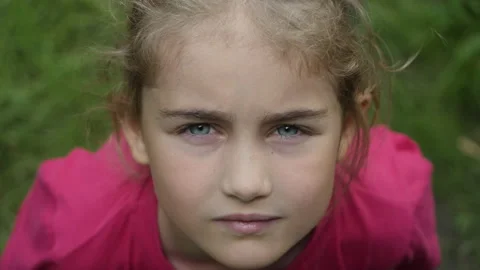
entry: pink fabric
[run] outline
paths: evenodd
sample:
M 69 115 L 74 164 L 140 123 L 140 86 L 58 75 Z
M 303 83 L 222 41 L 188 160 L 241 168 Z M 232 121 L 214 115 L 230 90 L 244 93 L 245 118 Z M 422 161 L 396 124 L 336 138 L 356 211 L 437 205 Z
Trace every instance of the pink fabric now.
M 92 153 L 77 148 L 65 157 L 44 162 L 39 169 L 37 178 L 19 211 L 14 229 L 0 260 L 0 270 L 66 269 L 71 270 L 97 269 L 134 270 L 173 269 L 163 254 L 156 219 L 156 201 L 148 168 L 139 166 L 133 162 L 124 143 L 117 150 L 114 140 L 110 139 L 99 151 Z M 431 185 L 432 166 L 422 155 L 416 144 L 406 136 L 379 125 L 371 129 L 371 143 L 367 163 L 357 178 L 351 182 L 346 193 L 338 188 L 336 198 L 340 198 L 333 211 L 320 222 L 309 245 L 295 260 L 288 269 L 293 270 L 332 269 L 345 270 L 383 270 L 387 269 L 410 270 L 424 270 L 435 269 L 440 263 L 440 254 L 435 222 L 435 213 Z M 338 170 L 338 184 L 344 180 L 342 171 Z M 126 154 L 121 158 L 119 149 Z

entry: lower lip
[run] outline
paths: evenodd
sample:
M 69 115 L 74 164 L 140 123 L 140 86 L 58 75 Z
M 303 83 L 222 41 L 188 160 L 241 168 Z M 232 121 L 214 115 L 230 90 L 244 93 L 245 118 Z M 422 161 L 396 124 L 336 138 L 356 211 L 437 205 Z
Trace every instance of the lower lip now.
M 252 235 L 259 234 L 263 232 L 269 227 L 273 225 L 274 223 L 278 222 L 278 219 L 271 219 L 273 220 L 261 221 L 251 221 L 247 222 L 243 221 L 227 221 L 223 220 L 218 222 L 225 226 L 229 229 L 233 231 L 237 234 L 244 235 Z

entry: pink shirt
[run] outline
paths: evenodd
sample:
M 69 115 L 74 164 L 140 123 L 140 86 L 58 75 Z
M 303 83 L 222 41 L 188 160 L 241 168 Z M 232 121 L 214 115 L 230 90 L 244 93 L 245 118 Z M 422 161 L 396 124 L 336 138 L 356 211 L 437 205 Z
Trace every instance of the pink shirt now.
M 156 218 L 156 199 L 148 169 L 135 164 L 129 155 L 121 156 L 112 138 L 98 152 L 92 153 L 77 148 L 65 157 L 46 161 L 41 165 L 36 179 L 19 212 L 14 229 L 0 260 L 0 270 L 64 269 L 69 270 L 101 269 L 124 270 L 174 269 L 163 254 Z M 434 207 L 431 184 L 432 165 L 422 155 L 417 145 L 405 135 L 393 132 L 385 127 L 379 126 L 371 129 L 371 143 L 367 164 L 350 184 L 349 191 L 333 209 L 333 213 L 321 221 L 307 247 L 290 265 L 289 270 L 337 269 L 342 270 L 379 270 L 396 269 L 423 270 L 436 269 L 441 259 L 436 231 Z M 126 144 L 122 142 L 122 149 L 126 151 Z

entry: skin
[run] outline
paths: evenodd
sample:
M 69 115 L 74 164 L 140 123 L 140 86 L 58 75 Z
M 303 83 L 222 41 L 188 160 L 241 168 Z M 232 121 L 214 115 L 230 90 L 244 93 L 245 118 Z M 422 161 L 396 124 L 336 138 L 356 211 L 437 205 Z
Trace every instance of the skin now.
M 156 88 L 146 89 L 143 96 L 141 123 L 124 122 L 123 129 L 135 160 L 150 166 L 158 203 L 159 228 L 163 247 L 167 257 L 177 269 L 244 269 L 283 268 L 305 247 L 303 241 L 323 217 L 330 201 L 333 189 L 335 166 L 341 155 L 339 150 L 345 139 L 342 132 L 342 113 L 332 85 L 321 76 L 299 77 L 286 62 L 276 57 L 275 52 L 263 44 L 245 29 L 240 29 L 243 42 L 228 44 L 220 38 L 213 41 L 197 40 L 187 43 L 177 63 L 158 82 Z M 242 235 L 213 220 L 221 216 L 239 213 L 244 214 L 262 214 L 280 217 L 277 221 L 260 233 L 253 235 Z

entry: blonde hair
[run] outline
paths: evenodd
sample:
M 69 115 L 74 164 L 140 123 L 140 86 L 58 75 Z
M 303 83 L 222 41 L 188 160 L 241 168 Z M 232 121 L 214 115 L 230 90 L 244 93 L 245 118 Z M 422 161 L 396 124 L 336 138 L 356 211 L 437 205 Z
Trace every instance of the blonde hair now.
M 358 96 L 367 92 L 372 95 L 375 115 L 379 108 L 379 80 L 377 63 L 374 59 L 376 47 L 373 42 L 369 19 L 360 2 L 353 0 L 130 0 L 128 4 L 129 12 L 127 20 L 128 36 L 119 52 L 124 64 L 124 86 L 109 96 L 109 105 L 118 131 L 119 123 L 126 120 L 138 123 L 141 113 L 142 90 L 162 73 L 163 68 L 174 61 L 181 51 L 187 33 L 192 34 L 192 30 L 206 22 L 216 22 L 219 30 L 227 24 L 230 17 L 241 12 L 255 28 L 256 33 L 295 68 L 300 74 L 314 74 L 327 71 L 329 77 L 336 87 L 338 99 L 343 111 L 344 123 L 350 121 L 355 124 L 357 135 L 353 144 L 354 154 L 349 157 L 348 167 L 355 174 L 362 165 L 368 146 L 368 132 L 370 124 L 357 101 Z

